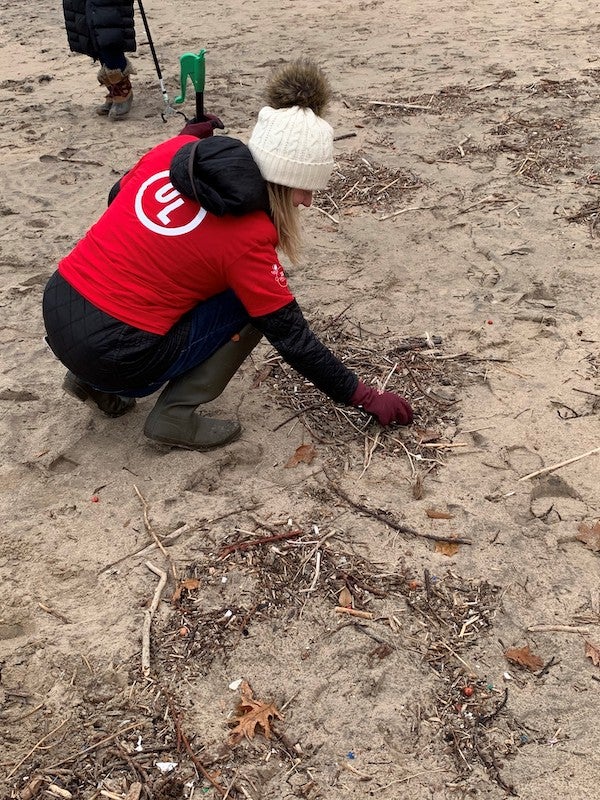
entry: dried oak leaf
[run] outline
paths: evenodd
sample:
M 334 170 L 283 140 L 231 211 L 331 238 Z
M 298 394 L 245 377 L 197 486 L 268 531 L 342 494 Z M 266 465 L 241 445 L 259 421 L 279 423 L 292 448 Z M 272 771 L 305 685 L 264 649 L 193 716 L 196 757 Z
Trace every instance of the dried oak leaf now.
M 311 464 L 316 455 L 316 448 L 311 444 L 304 444 L 299 446 L 285 465 L 285 468 L 291 468 L 300 463 L 304 463 Z
M 575 535 L 576 540 L 583 542 L 589 549 L 595 552 L 600 552 L 600 521 L 594 524 L 591 528 L 584 523 L 581 523 L 578 528 L 579 533 Z
M 452 556 L 456 554 L 459 550 L 459 544 L 447 541 L 435 541 L 435 551 L 447 556 Z
M 541 658 L 530 651 L 529 646 L 527 645 L 521 648 L 510 648 L 506 650 L 504 654 L 507 660 L 510 662 L 523 667 L 533 672 L 542 668 L 544 664 Z
M 600 666 L 600 645 L 598 645 L 588 641 L 584 641 L 585 649 L 585 655 L 590 658 L 594 666 Z
M 171 602 L 174 603 L 178 602 L 184 590 L 191 591 L 198 589 L 200 585 L 200 581 L 196 578 L 182 579 L 179 584 L 176 588 L 171 598 Z
M 251 739 L 255 737 L 257 725 L 261 727 L 267 740 L 271 735 L 271 723 L 275 718 L 283 720 L 282 716 L 274 704 L 255 699 L 251 688 L 247 681 L 243 681 L 240 688 L 241 698 L 236 709 L 237 714 L 229 723 L 235 726 L 230 734 L 230 742 L 235 745 L 243 738 Z

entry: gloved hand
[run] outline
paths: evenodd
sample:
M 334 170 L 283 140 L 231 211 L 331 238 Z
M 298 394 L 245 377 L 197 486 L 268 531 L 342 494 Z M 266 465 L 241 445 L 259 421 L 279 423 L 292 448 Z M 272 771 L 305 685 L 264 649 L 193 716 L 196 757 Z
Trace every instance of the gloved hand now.
M 224 129 L 224 125 L 218 117 L 212 114 L 205 114 L 206 120 L 199 122 L 196 121 L 195 117 L 189 120 L 180 132 L 180 135 L 191 135 L 201 139 L 211 137 L 215 128 Z
M 365 385 L 360 379 L 358 385 L 349 403 L 356 407 L 360 406 L 366 411 L 374 415 L 384 427 L 395 421 L 402 425 L 410 425 L 413 421 L 413 411 L 408 402 L 400 396 L 391 392 L 380 392 L 374 388 Z

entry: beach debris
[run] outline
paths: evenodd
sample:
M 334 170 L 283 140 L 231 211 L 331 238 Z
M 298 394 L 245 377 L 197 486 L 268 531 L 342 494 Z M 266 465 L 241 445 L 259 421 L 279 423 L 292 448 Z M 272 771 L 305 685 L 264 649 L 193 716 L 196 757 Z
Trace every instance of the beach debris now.
M 316 448 L 311 444 L 301 444 L 295 451 L 285 465 L 285 468 L 292 468 L 301 463 L 311 464 L 316 455 Z
M 456 554 L 459 550 L 459 544 L 453 542 L 445 541 L 436 541 L 434 547 L 435 551 L 446 556 L 450 557 Z
M 189 578 L 185 579 L 181 579 L 171 598 L 171 603 L 176 604 L 180 599 L 183 592 L 190 592 L 198 589 L 200 585 L 200 581 L 196 578 Z
M 595 552 L 600 552 L 600 521 L 598 521 L 591 527 L 584 523 L 581 523 L 578 528 L 578 534 L 575 535 L 575 539 L 583 543 L 586 547 Z
M 440 511 L 433 509 L 426 509 L 425 513 L 429 518 L 434 519 L 439 519 L 448 520 L 453 518 L 453 514 L 448 512 Z
M 529 645 L 525 645 L 524 647 L 518 648 L 509 648 L 504 653 L 505 658 L 511 663 L 525 668 L 533 672 L 540 670 L 544 666 L 544 662 L 540 657 L 536 655 L 530 650 Z
M 235 726 L 230 733 L 230 742 L 235 745 L 245 738 L 250 740 L 254 738 L 257 726 L 261 728 L 266 738 L 271 739 L 271 726 L 275 719 L 283 720 L 283 717 L 275 705 L 255 698 L 252 689 L 247 681 L 243 681 L 240 688 L 241 698 L 236 709 L 237 713 L 230 723 Z
M 589 657 L 594 665 L 595 666 L 600 666 L 600 645 L 593 643 L 589 641 L 585 641 L 584 646 L 584 650 L 586 657 Z

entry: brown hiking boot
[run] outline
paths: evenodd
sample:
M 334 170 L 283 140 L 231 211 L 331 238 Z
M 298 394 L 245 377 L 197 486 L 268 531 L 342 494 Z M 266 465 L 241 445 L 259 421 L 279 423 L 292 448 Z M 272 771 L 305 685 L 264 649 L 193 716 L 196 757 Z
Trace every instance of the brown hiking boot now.
M 130 75 L 135 74 L 135 70 L 128 58 L 124 69 L 109 69 L 102 64 L 97 76 L 98 81 L 108 89 L 108 93 L 103 104 L 96 108 L 96 112 L 100 115 L 106 115 L 113 121 L 125 118 L 131 109 L 133 100 L 133 93 L 130 79 Z

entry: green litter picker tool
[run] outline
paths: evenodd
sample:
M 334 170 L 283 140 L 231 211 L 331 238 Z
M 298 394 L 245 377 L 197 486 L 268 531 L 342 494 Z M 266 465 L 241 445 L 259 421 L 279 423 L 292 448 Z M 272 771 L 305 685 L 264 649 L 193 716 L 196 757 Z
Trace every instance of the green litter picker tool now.
M 189 77 L 194 85 L 195 91 L 196 111 L 195 118 L 198 123 L 207 120 L 204 111 L 205 62 L 205 51 L 203 48 L 198 54 L 186 53 L 180 56 L 180 78 L 181 94 L 173 100 L 176 104 L 180 104 L 185 101 L 187 82 Z

